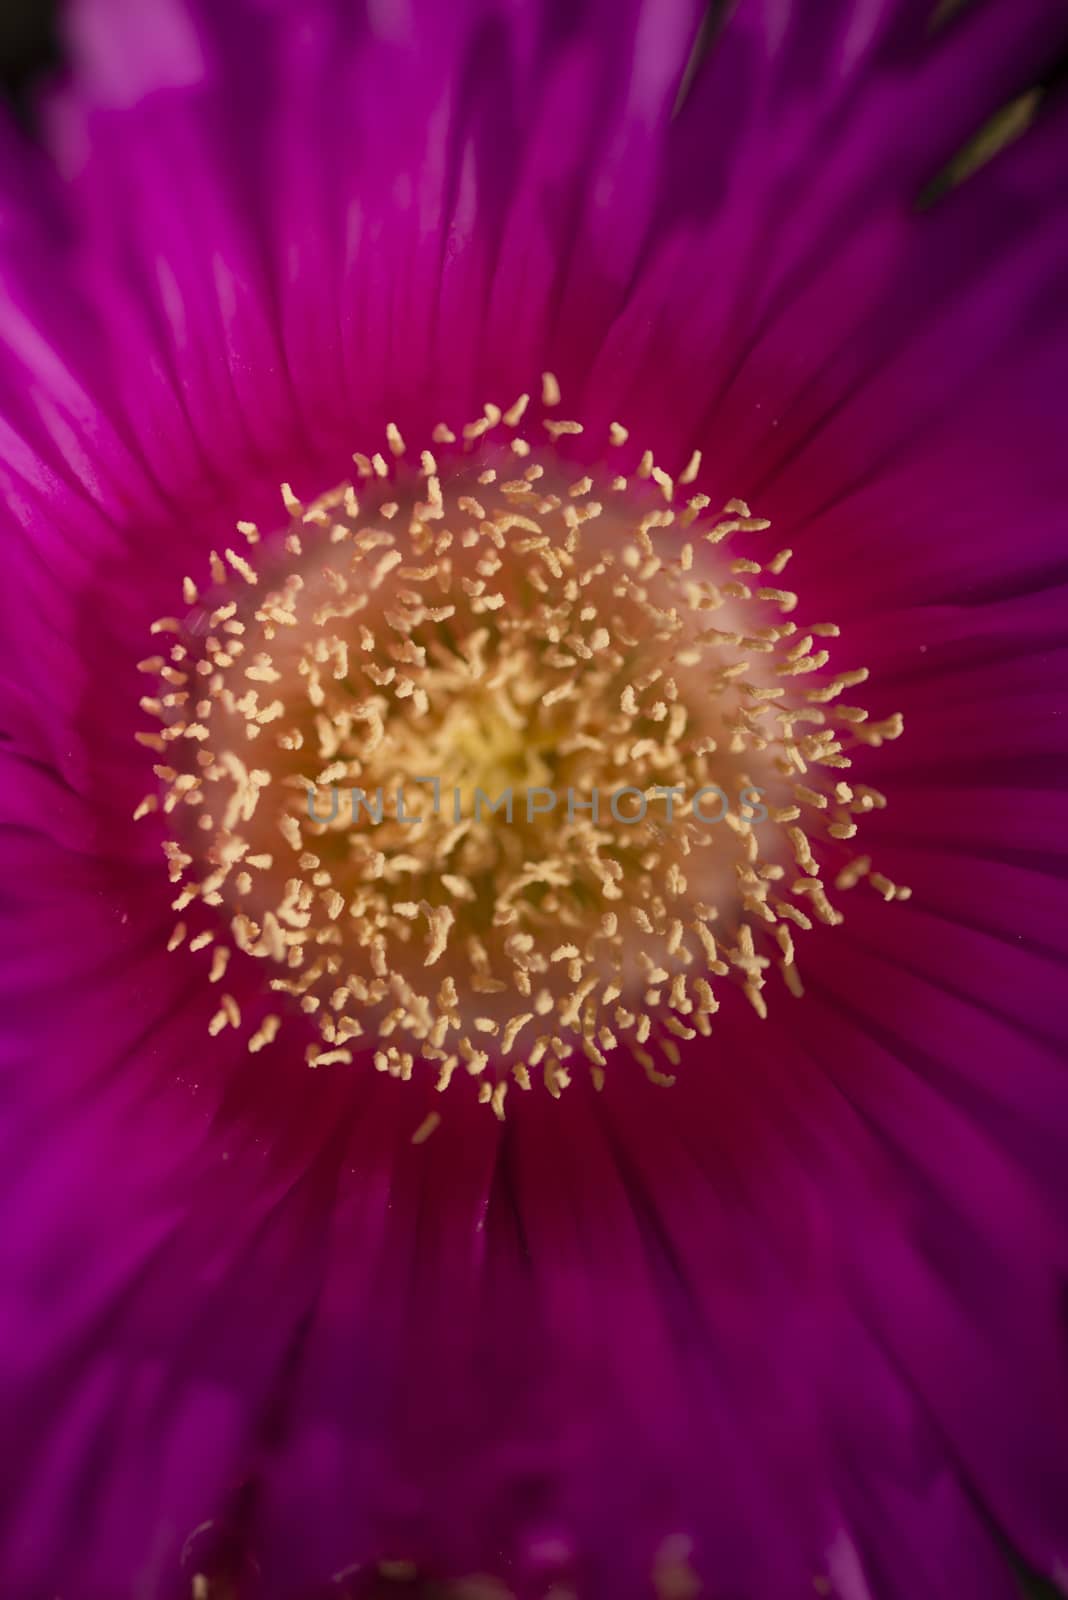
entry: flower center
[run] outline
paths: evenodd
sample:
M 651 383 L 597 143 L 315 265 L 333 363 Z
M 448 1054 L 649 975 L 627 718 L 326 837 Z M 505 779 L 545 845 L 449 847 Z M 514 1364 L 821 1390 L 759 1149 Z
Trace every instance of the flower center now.
M 442 425 L 416 468 L 391 424 L 388 455 L 355 456 L 358 478 L 304 507 L 284 488 L 289 532 L 264 544 L 253 525 L 238 525 L 258 563 L 232 549 L 213 557 L 206 598 L 186 579 L 186 616 L 160 619 L 153 631 L 175 637 L 168 653 L 140 664 L 161 679 L 160 693 L 141 702 L 163 728 L 137 737 L 164 758 L 154 769 L 163 787 L 139 806 L 175 819 L 165 846 L 179 913 L 204 905 L 214 920 L 195 935 L 180 921 L 170 945 L 212 946 L 210 979 L 222 984 L 232 946 L 263 962 L 268 984 L 284 1001 L 248 1039 L 253 1051 L 273 1041 L 287 1005 L 312 1018 L 322 1038 L 306 1054 L 319 1067 L 370 1054 L 379 1070 L 407 1078 L 421 1059 L 435 1064 L 440 1088 L 459 1070 L 481 1077 L 480 1094 L 500 1115 L 509 1081 L 529 1088 L 533 1071 L 557 1094 L 582 1056 L 600 1084 L 612 1052 L 622 1046 L 659 1082 L 680 1059 L 679 1042 L 710 1034 L 723 983 L 737 983 L 762 1017 L 770 968 L 799 996 L 794 932 L 841 920 L 824 885 L 828 865 L 839 889 L 868 878 L 887 899 L 908 895 L 850 853 L 857 815 L 884 803 L 878 792 L 845 782 L 850 747 L 898 736 L 900 717 L 876 723 L 840 698 L 866 671 L 828 672 L 830 624 L 796 624 L 797 596 L 779 585 L 790 551 L 759 560 L 726 553 L 727 541 L 766 529 L 740 500 L 711 515 L 707 495 L 685 496 L 701 465 L 696 454 L 677 485 L 645 453 L 634 472 L 573 476 L 559 445 L 579 424 L 543 418 L 549 445 L 534 447 L 523 430 L 526 396 L 505 414 L 493 405 L 458 438 Z M 225 992 L 210 1030 L 242 1025 L 237 1001 Z M 623 453 L 628 435 L 614 423 L 610 448 Z M 542 399 L 551 411 L 559 392 L 547 376 Z

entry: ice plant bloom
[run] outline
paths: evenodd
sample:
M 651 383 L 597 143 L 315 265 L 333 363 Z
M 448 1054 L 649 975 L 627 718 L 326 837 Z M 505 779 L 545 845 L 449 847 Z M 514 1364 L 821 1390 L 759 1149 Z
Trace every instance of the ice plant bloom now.
M 0 1114 L 0 1592 L 17 1600 L 268 1600 L 440 1593 L 481 1599 L 1012 1600 L 1026 1571 L 1068 1591 L 1068 1409 L 1064 847 L 1064 108 L 1034 91 L 1066 40 L 1049 0 L 733 5 L 395 0 L 71 0 L 68 74 L 40 100 L 41 148 L 4 126 L 0 208 L 2 1107 Z M 1000 108 L 1001 150 L 968 143 Z

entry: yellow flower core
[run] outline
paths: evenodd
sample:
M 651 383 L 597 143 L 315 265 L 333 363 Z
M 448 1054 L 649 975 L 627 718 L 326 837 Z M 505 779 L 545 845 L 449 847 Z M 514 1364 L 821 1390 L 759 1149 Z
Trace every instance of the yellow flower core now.
M 840 696 L 868 675 L 827 666 L 836 626 L 792 621 L 798 597 L 781 586 L 788 549 L 758 560 L 728 552 L 728 541 L 768 528 L 739 500 L 710 515 L 707 495 L 688 495 L 701 467 L 696 454 L 676 484 L 645 453 L 635 474 L 573 477 L 557 445 L 580 424 L 544 419 L 545 445 L 528 442 L 525 396 L 505 414 L 492 405 L 457 437 L 442 425 L 433 434 L 445 464 L 423 450 L 416 468 L 392 424 L 385 455 L 356 456 L 357 478 L 305 507 L 284 487 L 289 533 L 265 544 L 252 524 L 238 525 L 251 551 L 213 555 L 206 598 L 186 579 L 186 614 L 155 623 L 170 651 L 140 664 L 161 686 L 141 703 L 163 726 L 138 738 L 158 754 L 161 788 L 137 809 L 174 818 L 166 850 L 179 916 L 196 903 L 213 908 L 216 926 L 192 936 L 180 920 L 170 944 L 203 948 L 222 997 L 210 1032 L 243 1025 L 224 980 L 232 947 L 259 959 L 283 1005 L 250 1034 L 251 1051 L 272 1043 L 288 1004 L 314 1019 L 322 1041 L 307 1048 L 309 1064 L 349 1063 L 366 1052 L 379 1070 L 407 1078 L 419 1060 L 434 1063 L 443 1088 L 456 1070 L 481 1076 L 480 1094 L 500 1115 L 509 1081 L 527 1089 L 535 1072 L 556 1095 L 582 1056 L 599 1084 L 613 1050 L 623 1047 L 659 1082 L 680 1059 L 679 1043 L 710 1034 L 722 984 L 738 983 L 761 1018 L 771 968 L 800 996 L 793 937 L 816 921 L 839 923 L 824 877 L 846 890 L 866 878 L 887 900 L 908 895 L 851 853 L 857 815 L 885 803 L 878 792 L 846 782 L 850 748 L 898 736 L 900 717 L 875 722 Z M 627 433 L 615 423 L 604 455 L 624 449 Z M 559 401 L 551 374 L 543 383 L 543 406 Z

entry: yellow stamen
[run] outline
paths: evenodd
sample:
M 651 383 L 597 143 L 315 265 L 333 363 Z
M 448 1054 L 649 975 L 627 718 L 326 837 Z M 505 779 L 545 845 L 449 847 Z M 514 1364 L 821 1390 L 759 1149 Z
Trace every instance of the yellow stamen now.
M 212 554 L 207 637 L 172 616 L 152 628 L 178 636 L 171 655 L 139 663 L 167 687 L 141 704 L 161 730 L 136 737 L 172 764 L 156 766 L 162 810 L 177 830 L 164 846 L 179 911 L 200 899 L 218 918 L 188 948 L 212 947 L 210 982 L 221 983 L 235 949 L 264 964 L 267 984 L 322 1033 L 307 1062 L 324 1069 L 372 1056 L 377 1070 L 404 1079 L 429 1061 L 443 1090 L 455 1074 L 479 1078 L 478 1096 L 501 1118 L 509 1080 L 528 1090 L 535 1069 L 555 1097 L 581 1057 L 600 1088 L 617 1049 L 633 1055 L 654 1082 L 670 1082 L 651 1051 L 678 1067 L 684 1045 L 713 1029 L 723 986 L 736 984 L 762 1019 L 774 982 L 802 994 L 793 933 L 841 921 L 823 883 L 850 890 L 865 876 L 886 901 L 909 895 L 848 848 L 861 815 L 886 803 L 876 790 L 843 781 L 853 750 L 898 737 L 900 717 L 872 721 L 838 696 L 868 678 L 864 668 L 824 676 L 835 626 L 782 620 L 800 604 L 795 592 L 755 585 L 762 571 L 778 576 L 792 554 L 723 556 L 724 541 L 768 527 L 739 499 L 710 514 L 707 494 L 677 500 L 701 470 L 696 450 L 675 481 L 644 452 L 634 481 L 565 470 L 553 446 L 581 424 L 541 417 L 549 445 L 518 436 L 493 444 L 498 425 L 518 430 L 531 404 L 523 394 L 506 413 L 494 404 L 457 432 L 441 423 L 415 465 L 395 424 L 385 430 L 390 454 L 354 455 L 362 492 L 343 484 L 306 507 L 283 485 L 289 527 L 265 542 L 251 523 L 238 524 L 257 557 Z M 224 993 L 208 1032 L 242 1028 L 237 1000 Z M 247 1040 L 253 1054 L 271 1044 L 283 1024 L 272 1012 Z M 543 374 L 541 407 L 560 405 L 559 383 Z M 412 1136 L 420 1144 L 440 1120 L 433 1112 Z M 613 422 L 610 443 L 624 445 L 628 431 Z M 204 591 L 186 579 L 188 605 Z M 168 948 L 187 941 L 179 922 Z

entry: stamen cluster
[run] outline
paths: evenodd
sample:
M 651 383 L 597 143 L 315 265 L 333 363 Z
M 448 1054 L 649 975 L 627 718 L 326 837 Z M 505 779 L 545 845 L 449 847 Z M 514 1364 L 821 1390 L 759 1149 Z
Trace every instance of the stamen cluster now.
M 885 803 L 875 790 L 846 782 L 850 748 L 898 736 L 900 717 L 878 722 L 840 699 L 867 671 L 828 672 L 833 624 L 796 625 L 797 596 L 779 585 L 791 551 L 760 561 L 724 553 L 727 541 L 767 529 L 740 500 L 711 515 L 707 495 L 680 498 L 701 468 L 696 454 L 676 485 L 646 452 L 633 476 L 567 478 L 556 445 L 581 425 L 545 417 L 549 446 L 536 449 L 522 430 L 527 396 L 504 414 L 492 405 L 457 437 L 443 425 L 416 470 L 391 424 L 386 455 L 356 456 L 357 478 L 305 507 L 284 487 L 289 532 L 263 545 L 254 525 L 238 524 L 258 563 L 233 548 L 212 557 L 209 597 L 185 580 L 186 616 L 160 619 L 153 631 L 174 637 L 168 652 L 140 664 L 161 686 L 141 703 L 163 726 L 138 738 L 162 758 L 154 769 L 162 787 L 137 809 L 175 818 L 165 849 L 180 915 L 195 905 L 212 907 L 215 923 L 192 937 L 183 919 L 170 943 L 212 948 L 210 979 L 222 984 L 233 947 L 263 962 L 270 987 L 318 1025 L 309 1064 L 349 1063 L 366 1051 L 380 1070 L 407 1078 L 419 1060 L 434 1062 L 442 1089 L 457 1070 L 472 1074 L 499 1116 L 510 1081 L 529 1089 L 533 1071 L 558 1095 L 579 1055 L 601 1083 L 612 1051 L 623 1046 L 657 1082 L 680 1060 L 680 1043 L 710 1034 L 723 981 L 736 981 L 761 1017 L 770 967 L 800 996 L 794 933 L 841 920 L 826 891 L 826 861 L 840 890 L 867 878 L 888 900 L 908 895 L 850 852 L 858 815 Z M 696 816 L 692 797 L 711 785 L 731 798 L 719 827 Z M 224 992 L 210 1031 L 242 1025 L 237 1000 Z M 270 1014 L 248 1040 L 254 1052 L 274 1040 L 284 1012 Z M 569 799 L 535 809 L 508 796 L 533 789 Z M 626 789 L 628 805 L 607 809 L 595 796 Z M 319 812 L 311 796 L 333 790 L 332 814 Z M 560 394 L 547 374 L 541 400 L 551 410 Z M 623 450 L 627 431 L 613 424 L 610 447 Z M 470 799 L 462 808 L 441 803 L 442 792 Z M 758 789 L 763 807 L 741 802 Z

